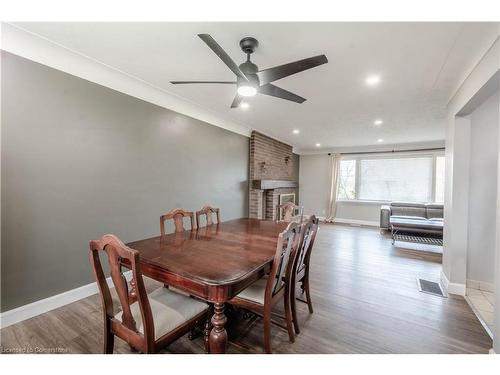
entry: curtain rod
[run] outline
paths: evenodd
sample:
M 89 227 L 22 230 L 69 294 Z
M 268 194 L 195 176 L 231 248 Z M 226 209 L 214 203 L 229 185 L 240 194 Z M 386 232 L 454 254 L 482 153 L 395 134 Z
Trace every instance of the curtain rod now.
M 341 155 L 353 155 L 374 154 L 394 153 L 407 152 L 411 152 L 432 151 L 440 151 L 445 150 L 444 146 L 439 148 L 431 148 L 421 149 L 401 150 L 396 150 L 378 151 L 374 151 L 356 152 L 352 152 L 338 153 Z M 333 153 L 328 153 L 329 156 Z

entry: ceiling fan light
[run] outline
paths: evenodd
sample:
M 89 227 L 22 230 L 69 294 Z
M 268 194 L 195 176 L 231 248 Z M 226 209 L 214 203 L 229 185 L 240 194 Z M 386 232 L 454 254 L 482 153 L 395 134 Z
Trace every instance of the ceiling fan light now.
M 237 91 L 239 95 L 246 97 L 252 96 L 256 95 L 257 91 L 258 90 L 254 87 L 249 85 L 242 85 L 238 87 Z

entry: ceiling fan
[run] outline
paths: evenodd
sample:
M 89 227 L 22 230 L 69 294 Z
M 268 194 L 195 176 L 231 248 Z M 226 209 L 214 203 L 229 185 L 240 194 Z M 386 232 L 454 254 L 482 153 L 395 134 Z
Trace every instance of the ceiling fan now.
M 171 81 L 172 84 L 233 84 L 237 86 L 237 92 L 230 108 L 238 108 L 244 97 L 253 96 L 258 93 L 276 97 L 298 103 L 303 103 L 306 99 L 272 84 L 272 82 L 280 79 L 329 62 L 324 54 L 259 71 L 258 66 L 250 61 L 250 56 L 258 46 L 258 42 L 255 38 L 249 37 L 243 38 L 240 42 L 240 47 L 247 56 L 247 60 L 238 66 L 229 56 L 219 44 L 208 34 L 197 34 L 205 42 L 236 76 L 236 81 Z

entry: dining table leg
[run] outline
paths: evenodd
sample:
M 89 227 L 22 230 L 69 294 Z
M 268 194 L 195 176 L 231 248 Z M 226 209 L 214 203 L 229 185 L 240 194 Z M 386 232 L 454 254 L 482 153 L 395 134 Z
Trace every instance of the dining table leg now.
M 217 354 L 223 354 L 226 352 L 227 340 L 227 333 L 225 329 L 225 325 L 227 321 L 227 319 L 224 313 L 224 302 L 215 302 L 214 305 L 214 313 L 212 317 L 211 322 L 213 327 L 210 333 L 209 339 L 209 343 L 210 353 Z

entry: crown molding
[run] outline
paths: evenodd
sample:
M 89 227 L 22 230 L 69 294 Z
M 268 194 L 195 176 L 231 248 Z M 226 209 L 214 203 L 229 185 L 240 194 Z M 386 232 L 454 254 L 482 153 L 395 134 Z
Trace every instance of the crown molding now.
M 251 127 L 241 124 L 220 116 L 210 110 L 167 91 L 139 78 L 105 64 L 90 57 L 70 49 L 53 41 L 9 23 L 2 23 L 2 29 L 1 48 L 8 52 L 50 67 L 109 88 L 151 103 L 177 112 L 218 127 L 249 137 L 251 132 Z

